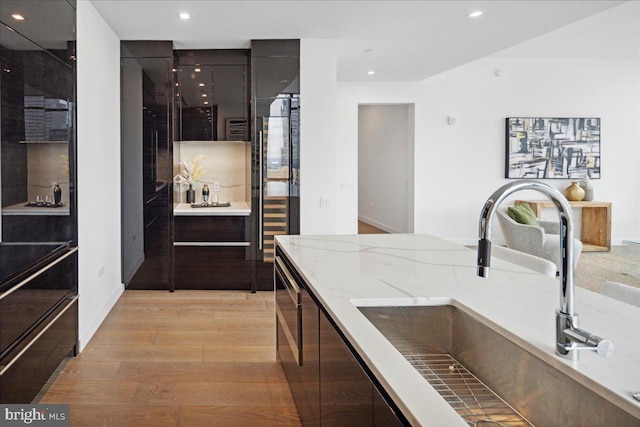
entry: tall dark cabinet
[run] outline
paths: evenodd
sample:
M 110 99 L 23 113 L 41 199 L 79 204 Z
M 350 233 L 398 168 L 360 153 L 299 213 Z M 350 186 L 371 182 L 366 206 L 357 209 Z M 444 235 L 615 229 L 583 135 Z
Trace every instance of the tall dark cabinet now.
M 248 165 L 250 150 L 247 127 L 249 112 L 249 74 L 250 54 L 248 49 L 218 49 L 214 50 L 176 50 L 178 61 L 176 68 L 176 126 L 174 149 L 174 164 L 182 165 L 176 172 L 174 199 L 174 281 L 176 289 L 206 289 L 251 290 L 253 263 L 250 241 L 250 209 L 248 203 L 248 183 L 251 172 Z M 210 206 L 202 208 L 202 190 L 206 184 L 210 190 L 211 202 L 214 198 L 221 204 L 231 203 L 230 209 Z M 195 190 L 196 208 L 191 208 L 186 199 L 187 185 Z M 189 161 L 194 165 L 191 175 L 186 165 Z
M 299 63 L 300 49 L 299 40 L 253 40 L 251 45 L 252 99 L 252 116 L 251 125 L 253 140 L 253 150 L 252 203 L 254 235 L 253 243 L 256 263 L 255 276 L 255 290 L 268 290 L 273 289 L 274 240 L 276 235 L 299 234 L 299 212 L 300 168 L 299 161 L 300 139 L 300 98 Z
M 76 102 L 75 1 L 67 0 L 36 1 L 32 0 L 0 0 L 0 128 L 2 235 L 0 246 L 0 402 L 4 404 L 30 404 L 66 355 L 75 354 L 78 337 L 78 283 L 76 181 Z
M 156 41 L 151 42 L 135 41 L 121 42 L 121 91 L 122 125 L 121 129 L 122 223 L 122 239 L 123 281 L 129 289 L 158 289 L 173 290 L 172 266 L 173 254 L 172 176 L 173 162 L 173 47 L 172 42 Z
M 45 4 L 35 1 L 14 1 L 2 0 L 0 4 L 0 63 L 0 94 L 1 99 L 0 112 L 2 212 L 2 242 L 76 242 L 75 163 L 75 75 L 76 71 L 75 44 L 75 2 L 53 0 Z M 57 205 L 53 204 L 55 182 L 61 187 L 62 201 Z M 30 18 L 17 22 L 11 14 L 22 13 Z M 47 22 L 38 22 L 41 16 L 47 16 Z

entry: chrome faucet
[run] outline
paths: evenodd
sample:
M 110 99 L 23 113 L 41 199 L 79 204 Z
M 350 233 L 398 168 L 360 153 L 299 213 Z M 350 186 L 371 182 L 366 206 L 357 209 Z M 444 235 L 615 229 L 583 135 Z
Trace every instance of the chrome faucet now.
M 613 353 L 614 347 L 612 342 L 598 337 L 578 328 L 578 314 L 574 312 L 574 302 L 573 221 L 571 207 L 566 198 L 556 189 L 546 184 L 537 181 L 523 180 L 504 185 L 493 193 L 487 200 L 482 209 L 479 224 L 479 236 L 477 266 L 477 274 L 481 277 L 488 277 L 490 267 L 491 245 L 491 226 L 494 215 L 499 205 L 510 195 L 521 190 L 535 190 L 550 198 L 557 208 L 560 222 L 560 251 L 562 255 L 561 260 L 560 291 L 560 308 L 556 312 L 556 353 L 571 360 L 578 360 L 578 350 L 592 350 L 603 356 L 609 356 Z

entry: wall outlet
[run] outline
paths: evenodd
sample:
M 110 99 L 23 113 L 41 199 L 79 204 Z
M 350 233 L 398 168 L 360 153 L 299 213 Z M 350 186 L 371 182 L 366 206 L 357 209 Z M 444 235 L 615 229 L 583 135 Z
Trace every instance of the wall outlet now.
M 374 208 L 374 203 L 373 202 L 369 202 L 368 204 L 370 208 Z
M 329 197 L 320 197 L 320 208 L 327 208 L 331 207 L 332 203 L 332 199 Z
M 103 265 L 99 270 L 98 273 L 98 277 L 101 277 L 104 273 L 104 269 L 105 269 Z
M 216 181 L 214 181 L 213 186 L 213 191 L 215 192 L 219 192 L 220 190 L 220 183 Z

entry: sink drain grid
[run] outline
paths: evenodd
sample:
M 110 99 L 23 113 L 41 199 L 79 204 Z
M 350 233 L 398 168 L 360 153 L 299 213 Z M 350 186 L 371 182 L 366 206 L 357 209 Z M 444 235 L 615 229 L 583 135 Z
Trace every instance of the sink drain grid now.
M 533 426 L 528 421 L 477 378 L 460 363 L 448 354 L 402 354 L 412 365 L 465 420 L 470 425 L 476 427 L 504 426 L 508 427 L 525 426 Z

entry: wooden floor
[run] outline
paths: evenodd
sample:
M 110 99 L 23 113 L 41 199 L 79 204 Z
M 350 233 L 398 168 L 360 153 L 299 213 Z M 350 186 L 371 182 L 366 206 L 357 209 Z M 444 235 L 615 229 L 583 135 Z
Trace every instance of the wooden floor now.
M 71 358 L 40 400 L 41 404 L 70 403 L 71 426 L 300 426 L 298 415 L 282 368 L 275 360 L 275 329 L 273 292 L 250 293 L 239 291 L 126 291 L 82 353 L 77 358 Z
M 358 221 L 358 234 L 387 234 L 387 232 L 383 230 L 369 224 L 362 221 Z

